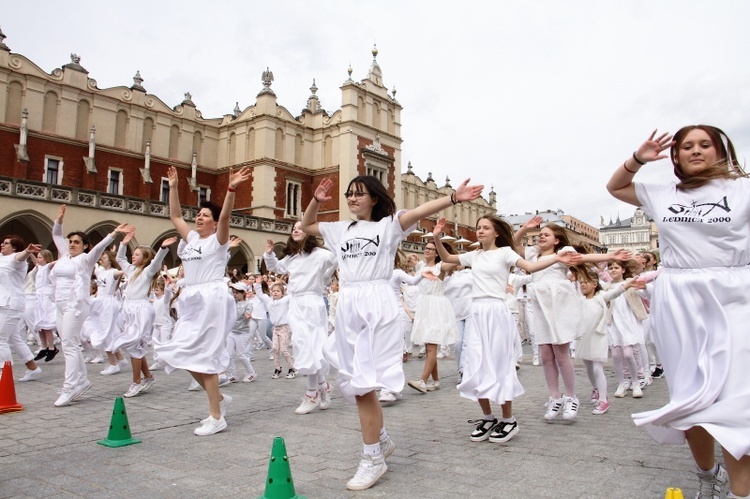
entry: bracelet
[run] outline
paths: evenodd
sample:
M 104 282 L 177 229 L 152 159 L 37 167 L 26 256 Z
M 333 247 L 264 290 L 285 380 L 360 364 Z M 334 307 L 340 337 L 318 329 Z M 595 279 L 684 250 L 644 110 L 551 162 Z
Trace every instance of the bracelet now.
M 230 186 L 227 189 L 228 193 L 229 192 L 235 193 L 236 192 L 236 188 L 234 188 Z
M 632 156 L 633 158 L 636 162 L 637 163 L 642 166 L 646 164 L 647 163 L 641 160 L 636 156 L 636 152 L 634 151 Z
M 322 202 L 313 194 L 312 196 L 315 201 L 320 204 L 322 204 Z
M 623 163 L 623 168 L 628 172 L 634 175 L 635 174 L 639 171 L 637 170 L 634 171 L 627 168 L 626 163 Z
M 450 196 L 450 201 L 452 205 L 455 205 L 459 203 L 459 202 L 457 199 L 456 193 L 454 191 Z

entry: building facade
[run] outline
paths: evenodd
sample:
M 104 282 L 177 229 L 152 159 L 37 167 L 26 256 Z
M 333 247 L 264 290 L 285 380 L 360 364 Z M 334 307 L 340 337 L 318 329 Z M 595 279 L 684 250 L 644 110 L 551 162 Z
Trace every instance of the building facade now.
M 523 246 L 532 246 L 537 243 L 539 234 L 543 226 L 548 223 L 553 223 L 567 229 L 571 245 L 584 245 L 589 247 L 591 251 L 599 253 L 607 251 L 603 247 L 599 240 L 599 230 L 592 226 L 570 215 L 566 215 L 562 210 L 543 210 L 545 211 L 528 212 L 521 215 L 515 214 L 505 215 L 501 215 L 502 218 L 512 224 L 514 230 L 517 231 L 534 217 L 538 216 L 542 218 L 542 222 L 538 227 L 530 229 L 526 234 L 522 242 Z
M 452 192 L 449 185 L 439 188 L 428 180 L 422 187 L 412 173 L 401 174 L 401 106 L 385 85 L 376 50 L 372 49 L 372 61 L 365 79 L 353 81 L 351 67 L 341 87 L 341 107 L 330 114 L 321 106 L 314 79 L 305 108 L 296 115 L 278 103 L 271 70 L 262 71 L 255 104 L 214 119 L 202 116 L 189 91 L 178 105 L 171 106 L 148 92 L 138 71 L 131 85 L 100 89 L 77 55 L 71 53 L 71 61 L 47 73 L 30 59 L 9 49 L 0 31 L 0 232 L 14 233 L 54 251 L 49 231 L 60 204 L 67 203 L 66 229 L 84 230 L 96 242 L 122 220 L 138 227 L 131 249 L 142 243 L 156 248 L 165 238 L 175 234 L 168 217 L 168 167 L 176 167 L 180 178 L 179 192 L 185 220 L 192 221 L 202 200 L 222 203 L 230 169 L 246 167 L 252 171 L 251 181 L 238 190 L 231 225 L 232 234 L 243 239 L 228 266 L 253 271 L 260 266 L 267 238 L 282 246 L 311 198 L 316 184 L 324 178 L 334 179 L 333 199 L 320 208 L 321 221 L 346 220 L 351 216 L 342 195 L 352 177 L 368 174 L 380 178 L 399 206 L 407 209 L 430 198 Z M 485 201 L 479 200 L 445 214 L 463 235 L 476 223 L 471 217 Z M 419 237 L 404 246 L 413 252 L 421 249 Z M 173 253 L 166 260 L 169 265 L 177 259 Z M 419 226 L 432 229 L 427 221 Z
M 630 250 L 635 253 L 653 250 L 658 248 L 658 232 L 654 223 L 641 208 L 636 208 L 632 217 L 622 220 L 618 216 L 614 223 L 611 219 L 606 226 L 602 218 L 602 226 L 599 230 L 601 244 L 607 247 L 610 252 L 620 248 Z

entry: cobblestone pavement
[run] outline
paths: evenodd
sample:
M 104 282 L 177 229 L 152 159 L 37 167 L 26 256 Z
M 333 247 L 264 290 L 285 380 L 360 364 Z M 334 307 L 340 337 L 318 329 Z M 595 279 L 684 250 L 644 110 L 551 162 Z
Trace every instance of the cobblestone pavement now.
M 687 447 L 656 446 L 628 417 L 632 412 L 659 407 L 668 398 L 665 379 L 655 380 L 640 399 L 611 397 L 612 407 L 605 416 L 592 416 L 588 396 L 590 389 L 582 365 L 576 365 L 581 410 L 575 423 L 543 420 L 547 395 L 541 368 L 532 366 L 528 354 L 518 375 L 527 392 L 514 402 L 514 410 L 521 432 L 507 444 L 471 443 L 468 420 L 481 416 L 477 403 L 460 398 L 455 388 L 456 378 L 453 358 L 440 361 L 442 389 L 422 395 L 407 386 L 400 401 L 384 409 L 387 430 L 398 446 L 388 462 L 389 472 L 371 489 L 353 494 L 344 487 L 357 468 L 361 443 L 355 407 L 346 404 L 334 390 L 331 409 L 302 416 L 293 414 L 307 385 L 305 378 L 271 380 L 272 364 L 264 350 L 256 355 L 257 380 L 251 383 L 236 383 L 223 389 L 235 398 L 227 417 L 228 429 L 211 437 L 195 437 L 192 431 L 207 414 L 207 400 L 203 392 L 188 392 L 189 374 L 180 371 L 168 376 L 157 370 L 155 385 L 145 394 L 125 400 L 131 431 L 143 443 L 115 449 L 95 444 L 107 436 L 115 398 L 122 395 L 130 384 L 130 368 L 115 376 L 99 376 L 102 365 L 87 365 L 94 386 L 82 399 L 65 408 L 52 406 L 62 382 L 63 355 L 43 366 L 41 380 L 15 384 L 18 399 L 25 411 L 0 415 L 0 497 L 174 497 L 187 498 L 263 496 L 271 446 L 276 435 L 285 438 L 296 493 L 311 498 L 380 497 L 399 498 L 663 498 L 667 487 L 681 487 L 687 498 L 694 494 L 697 483 Z M 404 365 L 407 379 L 417 377 L 423 363 L 415 357 Z M 15 379 L 23 375 L 24 367 L 16 363 Z M 610 393 L 617 386 L 609 371 Z

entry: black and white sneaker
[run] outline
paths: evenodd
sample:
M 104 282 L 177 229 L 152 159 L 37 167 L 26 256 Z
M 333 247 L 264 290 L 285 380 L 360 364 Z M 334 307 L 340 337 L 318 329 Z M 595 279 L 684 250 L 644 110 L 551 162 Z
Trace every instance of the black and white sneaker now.
M 470 437 L 471 441 L 478 442 L 483 441 L 489 438 L 491 430 L 498 424 L 498 420 L 495 418 L 491 420 L 481 419 L 473 420 L 469 420 L 468 423 L 473 424 L 477 424 L 476 429 L 472 432 Z
M 503 443 L 508 441 L 514 437 L 518 433 L 519 429 L 518 422 L 514 420 L 513 422 L 500 422 L 491 430 L 489 437 L 489 441 L 495 443 Z
M 662 368 L 657 366 L 652 373 L 652 378 L 661 378 L 664 376 L 664 372 Z

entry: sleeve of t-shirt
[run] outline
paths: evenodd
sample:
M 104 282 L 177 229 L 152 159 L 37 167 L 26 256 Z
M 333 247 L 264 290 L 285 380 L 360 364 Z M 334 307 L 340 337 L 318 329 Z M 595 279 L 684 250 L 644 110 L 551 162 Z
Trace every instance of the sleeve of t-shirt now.
M 509 268 L 516 265 L 518 261 L 523 258 L 516 252 L 508 247 L 503 247 L 503 254 L 504 262 Z
M 538 255 L 538 247 L 536 246 L 530 246 L 525 248 L 525 255 L 524 259 L 528 260 L 529 261 L 533 261 Z
M 337 253 L 337 248 L 343 239 L 343 235 L 348 225 L 346 222 L 322 222 L 318 224 L 318 228 L 327 246 L 332 252 Z
M 459 256 L 459 260 L 461 264 L 462 265 L 466 267 L 471 267 L 473 266 L 474 258 L 475 260 L 476 251 L 473 251 L 457 255 Z
M 654 207 L 658 206 L 659 202 L 666 194 L 668 192 L 674 188 L 674 184 L 658 184 L 638 183 L 634 183 L 637 198 L 645 212 L 653 217 Z

